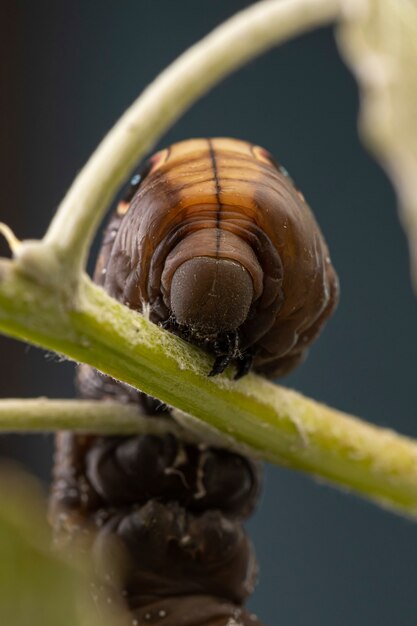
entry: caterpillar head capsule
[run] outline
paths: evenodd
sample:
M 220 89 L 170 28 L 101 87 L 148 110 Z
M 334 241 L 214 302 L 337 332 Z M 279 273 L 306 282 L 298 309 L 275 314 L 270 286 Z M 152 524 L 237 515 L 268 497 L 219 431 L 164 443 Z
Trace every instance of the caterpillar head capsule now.
M 170 298 L 170 307 L 177 322 L 182 325 L 191 327 L 195 333 L 206 337 L 215 336 L 219 333 L 237 330 L 245 322 L 253 300 L 254 294 L 253 283 L 250 275 L 242 265 L 232 260 L 202 256 L 193 258 L 183 263 L 175 272 L 171 281 Z

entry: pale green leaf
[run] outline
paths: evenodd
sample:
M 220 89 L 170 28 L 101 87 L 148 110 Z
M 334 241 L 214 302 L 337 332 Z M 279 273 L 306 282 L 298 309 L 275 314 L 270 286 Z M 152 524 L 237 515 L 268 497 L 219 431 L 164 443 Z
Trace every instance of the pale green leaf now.
M 121 622 L 114 615 L 104 614 L 95 607 L 90 592 L 90 569 L 79 561 L 76 565 L 67 561 L 52 549 L 49 529 L 46 524 L 46 508 L 37 482 L 22 473 L 8 467 L 0 470 L 0 624 L 10 626 L 120 626 Z
M 417 289 L 417 0 L 350 0 L 346 2 L 346 18 L 339 30 L 339 43 L 359 82 L 361 90 L 361 105 L 360 128 L 364 140 L 373 151 L 393 181 L 400 203 L 400 215 L 409 239 L 413 277 Z

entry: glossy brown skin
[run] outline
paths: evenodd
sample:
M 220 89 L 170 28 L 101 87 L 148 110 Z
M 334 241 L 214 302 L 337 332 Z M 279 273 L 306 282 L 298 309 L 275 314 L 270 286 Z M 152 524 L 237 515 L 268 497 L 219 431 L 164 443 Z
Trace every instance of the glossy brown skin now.
M 271 376 L 281 375 L 296 366 L 337 303 L 337 282 L 323 237 L 302 195 L 264 149 L 232 139 L 199 139 L 179 143 L 151 157 L 141 181 L 119 205 L 105 232 L 94 279 L 114 297 L 137 311 L 147 310 L 151 319 L 214 354 L 218 372 L 232 360 L 243 374 L 252 356 L 255 370 Z M 259 466 L 251 460 L 227 451 L 186 444 L 171 437 L 95 437 L 62 433 L 58 438 L 50 513 L 58 538 L 68 543 L 83 537 L 98 564 L 102 562 L 117 540 L 125 557 L 121 585 L 135 625 L 158 623 L 164 626 L 263 626 L 241 606 L 254 587 L 257 568 L 251 545 L 241 523 L 254 509 L 260 486 Z M 141 393 L 101 375 L 84 365 L 78 371 L 78 388 L 83 397 L 134 403 L 148 414 L 169 413 L 166 407 Z
M 260 468 L 258 463 L 237 454 L 201 445 L 186 444 L 170 436 L 101 437 L 62 432 L 57 436 L 53 486 L 50 504 L 50 515 L 58 544 L 69 546 L 72 552 L 80 549 L 89 552 L 98 574 L 97 585 L 104 597 L 125 602 L 129 610 L 132 625 L 196 626 L 262 626 L 261 622 L 242 606 L 255 584 L 257 569 L 253 548 L 241 524 L 254 510 L 260 489 Z M 79 366 L 77 384 L 82 397 L 133 403 L 150 416 L 156 413 L 168 414 L 168 410 L 158 402 L 131 388 L 102 375 L 87 366 Z M 117 564 L 123 563 L 118 577 L 114 580 L 115 558 Z
M 259 468 L 252 461 L 227 451 L 184 444 L 171 436 L 99 437 L 60 433 L 58 437 L 50 509 L 50 513 L 57 540 L 71 549 L 89 551 L 98 574 L 98 585 L 105 597 L 124 599 L 136 626 L 146 626 L 150 623 L 162 626 L 228 626 L 233 617 L 233 626 L 262 626 L 261 622 L 241 606 L 254 588 L 257 571 L 253 548 L 242 525 L 242 520 L 250 514 L 256 502 L 259 491 Z
M 302 195 L 264 149 L 245 142 L 229 139 L 200 139 L 182 142 L 158 153 L 150 161 L 149 171 L 141 183 L 129 206 L 122 203 L 108 230 L 109 236 L 114 238 L 103 251 L 96 278 L 113 297 L 139 311 L 150 305 L 150 318 L 157 323 L 168 323 L 172 317 L 170 289 L 175 272 L 185 262 L 200 256 L 233 261 L 247 271 L 253 281 L 253 296 L 248 315 L 236 329 L 239 353 L 252 352 L 254 356 L 254 369 L 270 377 L 283 375 L 298 363 L 337 304 L 338 284 L 322 234 Z M 216 354 L 215 338 L 210 332 L 206 338 L 192 325 L 178 326 L 172 329 L 189 341 L 201 344 Z M 197 320 L 201 304 L 197 302 L 195 316 Z

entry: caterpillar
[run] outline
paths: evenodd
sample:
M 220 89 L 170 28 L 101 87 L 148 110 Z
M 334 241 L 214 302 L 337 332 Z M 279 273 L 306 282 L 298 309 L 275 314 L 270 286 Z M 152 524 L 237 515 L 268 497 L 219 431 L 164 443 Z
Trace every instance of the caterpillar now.
M 338 282 L 324 238 L 309 207 L 284 168 L 277 164 L 264 148 L 231 138 L 185 140 L 157 153 L 148 160 L 140 175 L 136 175 L 106 228 L 93 279 L 113 297 L 134 310 L 147 313 L 152 321 L 212 354 L 213 364 L 209 375 L 217 375 L 232 365 L 237 379 L 251 370 L 272 378 L 286 374 L 302 360 L 338 302 Z M 243 605 L 254 588 L 257 572 L 255 554 L 241 523 L 254 510 L 262 481 L 260 463 L 230 451 L 182 442 L 172 436 L 99 437 L 60 433 L 57 437 L 50 515 L 58 539 L 65 544 L 82 536 L 96 563 L 109 564 L 116 541 L 124 555 L 119 581 L 111 584 L 111 572 L 107 571 L 106 582 L 120 594 L 132 615 L 132 625 L 160 624 L 166 626 L 263 626 Z M 86 366 L 78 367 L 77 384 L 81 397 L 135 403 L 148 416 L 169 413 L 169 408 L 142 393 L 107 377 Z

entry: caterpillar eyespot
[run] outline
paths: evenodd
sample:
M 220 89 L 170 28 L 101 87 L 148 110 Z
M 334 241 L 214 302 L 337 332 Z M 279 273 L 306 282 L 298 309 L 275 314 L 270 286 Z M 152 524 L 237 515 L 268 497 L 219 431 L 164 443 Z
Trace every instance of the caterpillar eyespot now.
M 106 228 L 94 278 L 111 296 L 187 340 L 207 350 L 215 359 L 210 375 L 221 373 L 229 364 L 235 365 L 237 378 L 251 369 L 270 377 L 283 375 L 298 364 L 338 303 L 338 283 L 323 236 L 308 206 L 286 171 L 262 148 L 232 138 L 185 140 L 159 152 L 148 160 L 140 175 L 135 176 Z M 262 626 L 242 605 L 254 586 L 256 566 L 252 548 L 241 523 L 254 508 L 260 488 L 260 465 L 232 452 L 186 444 L 170 436 L 98 437 L 59 434 L 50 511 L 58 538 L 76 543 L 80 526 L 91 529 L 91 549 L 95 563 L 107 563 L 116 539 L 125 555 L 120 594 L 128 606 L 136 626 L 153 623 L 165 626 Z M 101 375 L 87 366 L 79 367 L 78 388 L 83 397 L 135 402 L 146 414 L 169 413 L 168 408 L 141 393 Z

